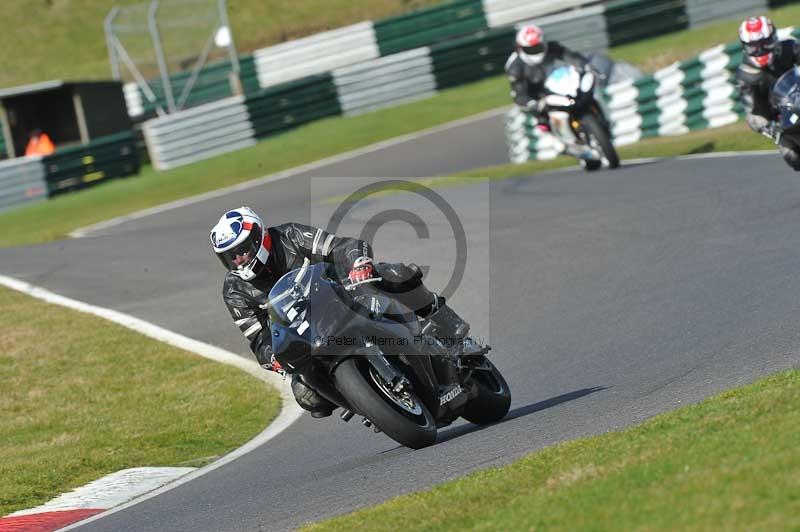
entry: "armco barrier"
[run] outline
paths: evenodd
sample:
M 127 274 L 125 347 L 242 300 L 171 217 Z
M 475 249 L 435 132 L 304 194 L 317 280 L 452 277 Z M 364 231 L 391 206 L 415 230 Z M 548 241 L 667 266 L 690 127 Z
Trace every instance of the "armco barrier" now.
M 435 75 L 438 89 L 443 89 L 464 84 L 490 76 L 501 74 L 509 55 L 509 51 L 513 43 L 514 33 L 513 27 L 480 32 L 475 35 L 442 43 L 431 48 Z
M 712 48 L 689 60 L 674 64 L 655 73 L 632 82 L 625 82 L 609 86 L 605 92 L 605 102 L 615 144 L 626 145 L 647 137 L 682 134 L 695 130 L 718 127 L 735 122 L 743 113 L 734 79 L 735 70 L 742 61 L 741 46 L 738 42 Z M 510 158 L 514 162 L 555 157 L 555 153 L 547 148 L 546 139 L 549 135 L 539 133 L 528 115 L 514 108 L 506 118 L 506 132 Z M 792 32 L 792 28 L 778 31 L 783 39 Z
M 570 48 L 581 52 L 588 53 L 608 48 L 609 43 L 604 6 L 598 5 L 591 7 L 576 9 L 568 12 L 536 18 L 534 22 L 542 28 L 546 36 L 550 39 L 558 41 Z
M 42 159 L 49 196 L 86 187 L 117 177 L 122 177 L 137 174 L 140 168 L 140 162 L 133 131 L 128 131 L 96 139 L 84 145 L 62 148 Z
M 690 27 L 700 26 L 706 24 L 725 19 L 743 19 L 749 16 L 761 14 L 768 9 L 767 0 L 687 0 L 686 8 Z
M 488 27 L 493 28 L 510 25 L 523 20 L 527 20 L 578 7 L 598 3 L 598 0 L 563 0 L 556 2 L 549 0 L 483 0 L 483 7 Z
M 45 179 L 45 169 L 41 157 L 21 157 L 8 160 L 0 161 L 0 210 L 30 202 L 47 198 L 48 191 Z
M 614 46 L 688 28 L 688 17 L 686 13 L 686 0 L 617 0 L 606 4 L 605 9 L 605 15 L 610 44 Z
M 360 113 L 433 95 L 436 91 L 436 82 L 429 48 L 423 47 L 335 70 L 333 77 L 342 111 L 346 114 Z
M 232 97 L 185 111 L 145 122 L 143 126 L 143 133 L 151 161 L 156 169 L 163 170 L 191 163 L 252 145 L 256 142 L 247 108 L 242 97 Z
M 179 110 L 187 109 L 232 96 L 235 90 L 236 78 L 232 73 L 232 67 L 228 59 L 208 64 L 195 75 L 190 71 L 181 71 L 170 76 L 172 90 L 175 103 Z M 136 118 L 156 116 L 158 107 L 168 112 L 167 99 L 161 78 L 148 79 L 148 89 L 143 90 L 134 82 L 125 83 L 123 89 L 129 116 Z M 239 71 L 238 82 L 246 93 L 258 91 L 260 88 L 257 69 L 252 55 L 239 57 Z M 193 79 L 190 89 L 186 91 L 187 85 Z
M 249 96 L 245 102 L 255 138 L 260 138 L 322 118 L 341 114 L 341 108 L 332 76 L 326 73 L 297 80 L 265 89 L 254 95 Z
M 451 2 L 447 2 L 403 15 L 375 22 L 374 29 L 381 56 L 430 45 L 453 37 L 469 34 L 487 27 L 481 0 L 457 0 Z
M 256 50 L 253 54 L 240 57 L 240 82 L 246 96 L 263 89 L 315 75 L 328 73 L 394 54 L 420 48 L 431 48 L 490 29 L 500 29 L 524 21 L 532 21 L 542 26 L 548 36 L 580 51 L 588 52 L 702 24 L 721 18 L 743 17 L 749 13 L 761 11 L 767 6 L 767 0 L 560 0 L 452 0 L 403 15 L 372 22 L 368 21 Z M 230 96 L 233 92 L 227 75 L 231 66 L 225 61 L 209 65 L 200 72 L 196 85 L 184 103 L 187 108 Z M 152 116 L 155 106 L 135 85 L 129 85 L 124 92 L 131 117 Z M 154 79 L 150 84 L 160 106 L 167 107 L 160 81 Z M 178 98 L 190 74 L 183 72 L 172 76 Z M 782 0 L 770 0 L 768 8 L 790 3 Z M 402 101 L 393 95 L 389 101 Z M 464 79 L 478 79 L 480 75 Z
M 379 57 L 379 52 L 372 22 L 364 22 L 258 50 L 253 55 L 260 88 L 264 88 L 301 78 L 334 70 L 340 67 L 351 65 Z

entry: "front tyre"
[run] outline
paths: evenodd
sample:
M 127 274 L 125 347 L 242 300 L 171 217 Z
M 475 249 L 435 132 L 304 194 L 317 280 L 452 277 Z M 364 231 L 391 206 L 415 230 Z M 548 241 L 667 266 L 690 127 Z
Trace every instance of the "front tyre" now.
M 437 429 L 434 417 L 417 396 L 409 391 L 399 394 L 393 393 L 391 389 L 380 377 L 368 361 L 361 357 L 351 357 L 340 364 L 336 369 L 334 375 L 340 392 L 358 413 L 362 414 L 387 435 L 399 443 L 407 447 L 418 449 L 432 445 L 436 441 Z
M 587 114 L 581 118 L 582 125 L 592 147 L 600 150 L 607 161 L 609 168 L 614 169 L 620 167 L 620 160 L 615 148 L 611 140 L 610 134 L 597 117 L 591 114 Z M 596 167 L 590 169 L 587 164 L 587 170 L 594 170 L 600 167 L 599 163 Z
M 509 411 L 511 399 L 510 389 L 503 376 L 490 360 L 486 358 L 484 365 L 487 369 L 474 371 L 472 378 L 478 389 L 478 395 L 467 403 L 462 414 L 463 418 L 475 424 L 482 425 L 493 423 L 502 420 Z

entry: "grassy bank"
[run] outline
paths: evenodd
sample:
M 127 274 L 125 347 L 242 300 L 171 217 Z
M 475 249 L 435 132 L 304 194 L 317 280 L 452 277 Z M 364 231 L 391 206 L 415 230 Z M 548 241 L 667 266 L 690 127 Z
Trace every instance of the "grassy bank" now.
M 280 409 L 280 396 L 260 381 L 237 370 L 160 343 L 101 319 L 52 305 L 0 287 L 0 381 L 3 389 L 0 405 L 0 515 L 41 504 L 55 496 L 120 469 L 141 466 L 200 466 L 244 443 L 265 427 Z
M 0 49 L 13 52 L 0 54 L 0 88 L 52 79 L 110 79 L 110 67 L 102 23 L 112 6 L 128 6 L 144 3 L 149 0 L 12 0 L 3 2 L 2 16 L 3 30 L 0 34 Z M 372 20 L 402 13 L 436 3 L 440 0 L 305 0 L 301 2 L 284 0 L 228 0 L 228 13 L 239 53 L 249 52 L 261 47 L 366 20 Z M 198 43 L 184 47 L 196 56 L 201 51 L 207 35 L 197 33 Z M 180 45 L 169 33 L 161 32 L 168 44 Z M 217 0 L 209 0 L 208 5 L 213 7 Z
M 405 530 L 636 530 L 800 530 L 800 455 L 797 451 L 800 432 L 800 370 L 792 370 L 659 417 L 627 430 L 561 444 L 530 455 L 507 467 L 484 470 L 431 490 L 395 499 L 385 504 L 306 528 L 310 531 L 394 530 L 400 522 Z
M 142 3 L 146 0 L 117 0 L 113 2 L 98 0 L 14 0 L 3 5 L 3 31 L 0 35 L 0 49 L 21 51 L 0 55 L 0 88 L 52 79 L 106 79 L 111 75 L 103 28 L 103 20 L 113 5 L 126 6 Z M 301 2 L 282 0 L 228 0 L 228 12 L 239 53 L 246 53 L 262 47 L 362 21 L 392 16 L 438 3 L 442 0 L 305 0 Z M 700 30 L 678 32 L 649 41 L 620 47 L 611 52 L 614 57 L 630 61 L 650 71 L 693 54 L 715 44 L 735 40 L 738 21 L 733 20 L 710 25 Z M 799 6 L 789 6 L 768 12 L 780 27 L 796 24 L 800 10 Z M 195 46 L 189 47 L 195 56 L 202 49 L 203 39 Z M 165 34 L 168 44 L 184 45 L 172 40 L 169 34 Z M 205 33 L 197 38 L 205 39 Z

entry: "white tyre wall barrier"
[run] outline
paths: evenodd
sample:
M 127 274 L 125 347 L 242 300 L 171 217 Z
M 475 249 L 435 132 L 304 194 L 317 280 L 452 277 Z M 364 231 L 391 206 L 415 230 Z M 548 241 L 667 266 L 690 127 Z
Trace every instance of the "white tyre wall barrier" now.
M 358 24 L 314 35 L 256 51 L 253 55 L 260 87 L 264 88 L 300 78 L 331 71 L 343 66 L 355 64 L 379 57 L 380 55 L 372 22 L 364 22 Z
M 242 97 L 232 97 L 175 114 L 145 122 L 143 130 L 151 160 L 156 169 L 164 170 L 191 163 L 254 145 L 256 142 L 250 118 Z
M 416 99 L 432 96 L 436 91 L 436 82 L 429 48 L 425 47 L 395 54 L 363 63 L 359 65 L 335 70 L 333 76 L 342 110 L 346 114 L 360 113 Z

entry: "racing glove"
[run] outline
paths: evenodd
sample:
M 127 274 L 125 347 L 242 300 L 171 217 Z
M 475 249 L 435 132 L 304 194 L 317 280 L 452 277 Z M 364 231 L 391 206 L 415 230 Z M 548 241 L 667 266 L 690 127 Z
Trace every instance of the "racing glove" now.
M 374 270 L 373 259 L 367 256 L 363 256 L 356 259 L 353 264 L 352 268 L 348 275 L 350 282 L 353 283 L 364 281 L 372 278 Z
M 286 373 L 279 361 L 276 359 L 275 354 L 271 355 L 270 364 L 262 366 L 267 370 L 275 372 L 284 376 Z

